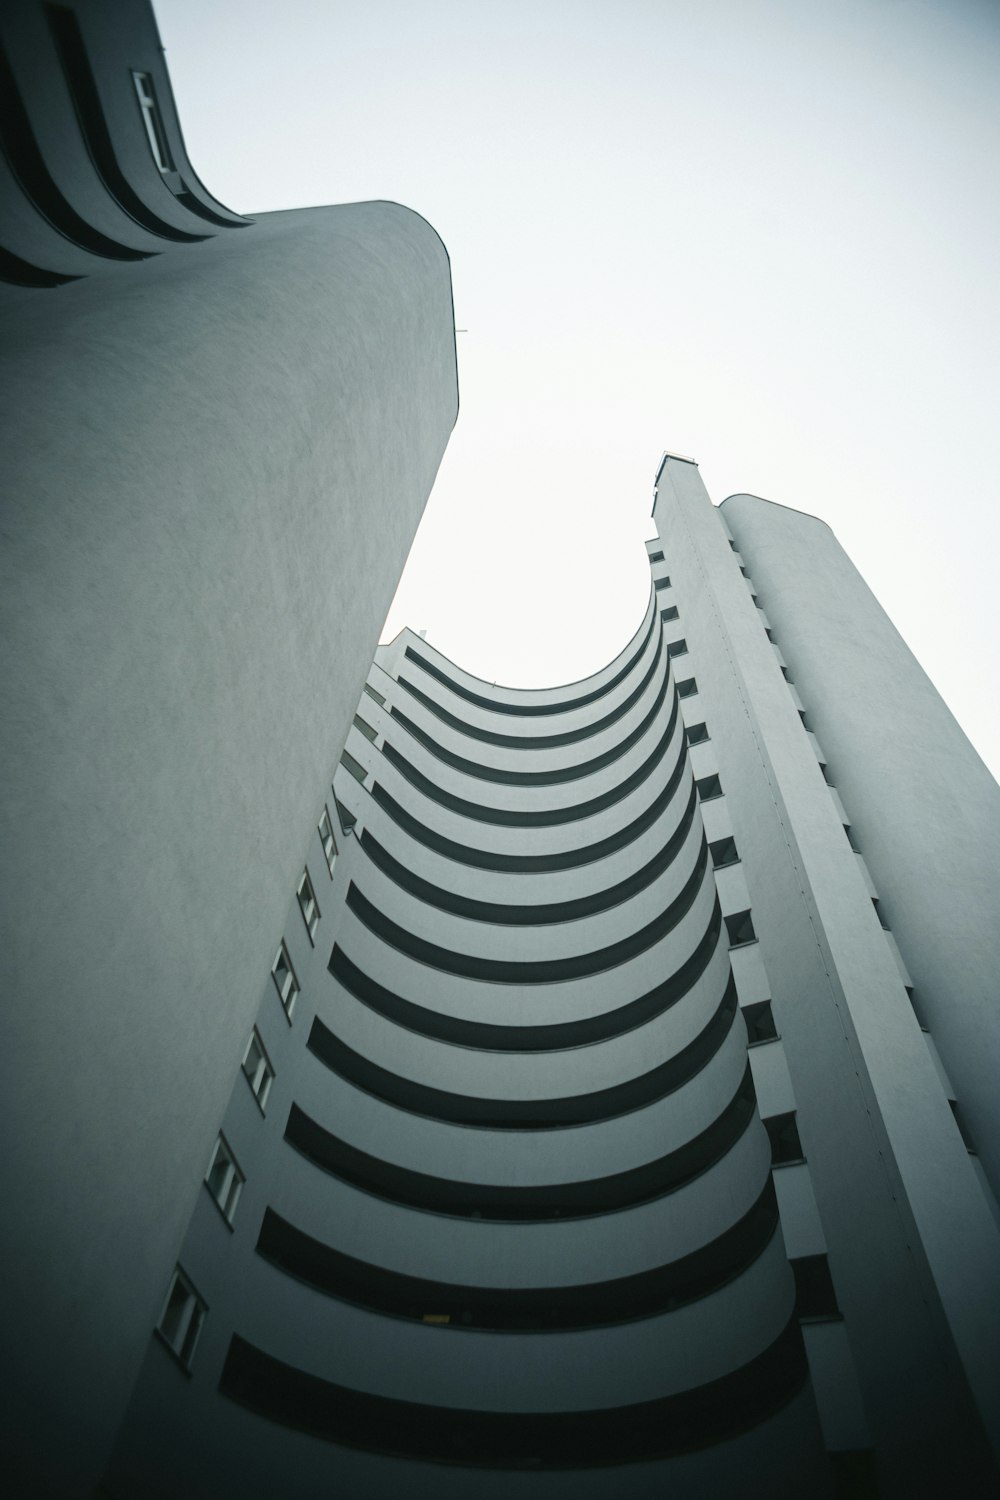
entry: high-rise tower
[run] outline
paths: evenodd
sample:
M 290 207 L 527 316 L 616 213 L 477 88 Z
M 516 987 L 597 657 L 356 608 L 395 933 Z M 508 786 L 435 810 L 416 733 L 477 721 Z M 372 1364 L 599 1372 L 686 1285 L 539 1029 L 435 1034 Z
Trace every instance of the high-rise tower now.
M 108 1477 L 111 1494 L 317 1493 L 329 1482 L 369 1496 L 917 1495 L 984 1492 L 995 1474 L 1000 1287 L 988 1053 L 998 1039 L 987 959 L 996 844 L 983 833 L 1000 793 L 823 522 L 745 495 L 712 507 L 693 462 L 666 456 L 658 474 L 650 599 L 637 635 L 605 670 L 560 690 L 527 692 L 490 687 L 408 632 L 378 650 L 333 783 L 315 802 L 316 822 L 260 1001 L 183 1246 L 159 1338 L 151 1343 Z

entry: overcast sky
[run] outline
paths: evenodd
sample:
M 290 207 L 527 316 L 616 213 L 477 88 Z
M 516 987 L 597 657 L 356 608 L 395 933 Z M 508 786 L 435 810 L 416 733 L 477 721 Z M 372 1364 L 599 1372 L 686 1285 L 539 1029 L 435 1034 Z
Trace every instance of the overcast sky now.
M 236 210 L 253 211 L 383 198 L 415 207 L 441 232 L 453 263 L 462 410 L 384 635 L 408 623 L 469 670 L 506 684 L 541 685 L 580 678 L 616 655 L 646 607 L 652 483 L 663 448 L 695 456 L 714 501 L 744 489 L 827 519 L 992 768 L 1000 771 L 998 552 L 1000 257 L 1000 2 L 990 0 L 337 0 L 155 0 L 190 157 L 210 189 Z

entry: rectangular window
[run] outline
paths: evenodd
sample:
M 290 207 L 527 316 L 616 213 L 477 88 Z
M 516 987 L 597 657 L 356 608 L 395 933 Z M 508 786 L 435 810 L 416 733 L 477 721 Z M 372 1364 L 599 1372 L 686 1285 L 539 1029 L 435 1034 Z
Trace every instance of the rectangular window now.
M 657 551 L 650 554 L 649 559 L 650 563 L 655 563 L 664 561 L 664 553 L 661 551 Z
M 357 820 L 354 814 L 348 809 L 335 797 L 335 804 L 338 816 L 343 832 L 346 836 L 352 833 L 356 825 Z
M 693 745 L 703 743 L 708 741 L 710 737 L 707 728 L 707 724 L 703 722 L 686 727 L 686 734 L 689 745 Z
M 677 684 L 677 692 L 679 697 L 684 698 L 692 696 L 698 692 L 697 682 L 695 678 L 690 678 L 682 681 Z
M 290 1022 L 295 1004 L 300 989 L 286 945 L 282 941 L 272 968 L 272 976 L 287 1016 Z
M 719 776 L 715 774 L 695 781 L 700 801 L 712 800 L 723 795 Z
M 343 750 L 341 758 L 341 764 L 360 782 L 364 784 L 368 772 L 347 750 Z
M 236 1161 L 224 1137 L 220 1133 L 205 1179 L 206 1186 L 227 1223 L 231 1225 L 245 1178 Z
M 386 701 L 385 697 L 367 682 L 364 687 L 364 692 L 374 699 L 380 706 L 385 706 Z
M 314 938 L 317 930 L 320 917 L 320 913 L 309 874 L 307 868 L 303 873 L 297 888 L 297 899 L 311 942 Z
M 661 610 L 661 621 L 671 621 L 679 618 L 679 610 L 677 606 L 671 606 Z
M 251 1035 L 242 1064 L 242 1070 L 263 1113 L 266 1108 L 267 1099 L 275 1075 L 258 1031 L 254 1028 Z
M 785 1164 L 804 1160 L 804 1154 L 798 1134 L 795 1113 L 791 1112 L 771 1117 L 763 1121 L 771 1144 L 772 1165 Z
M 668 658 L 675 658 L 688 652 L 688 647 L 685 639 L 681 639 L 668 644 L 667 651 Z
M 318 832 L 329 871 L 332 878 L 335 861 L 338 853 L 331 821 L 328 809 L 324 806 L 323 812 L 319 821 Z
M 667 588 L 671 587 L 671 581 L 669 576 L 665 576 L 654 581 L 654 589 L 657 591 L 661 591 Z
M 359 715 L 356 714 L 353 719 L 353 725 L 373 743 L 377 738 L 377 731 Z
M 733 947 L 757 941 L 750 910 L 749 909 L 725 917 L 730 946 Z
M 749 1046 L 755 1045 L 777 1039 L 778 1035 L 772 1012 L 770 1000 L 743 1007 L 742 1012 L 747 1029 Z
M 710 843 L 709 848 L 714 868 L 722 868 L 739 862 L 739 856 L 734 837 L 727 837 Z
M 170 152 L 151 77 L 148 73 L 133 71 L 132 76 L 151 150 L 158 169 L 164 173 L 175 170 Z
M 838 1304 L 826 1255 L 814 1255 L 789 1259 L 795 1279 L 796 1298 L 795 1311 L 798 1318 L 807 1320 L 824 1319 L 838 1319 L 842 1316 Z
M 207 1306 L 179 1265 L 175 1270 L 157 1327 L 157 1332 L 186 1370 L 190 1368 L 207 1310 Z

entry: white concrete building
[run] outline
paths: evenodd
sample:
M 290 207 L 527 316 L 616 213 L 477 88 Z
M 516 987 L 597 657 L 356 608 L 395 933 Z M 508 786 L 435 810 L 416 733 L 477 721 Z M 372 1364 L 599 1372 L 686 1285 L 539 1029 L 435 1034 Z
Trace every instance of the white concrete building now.
M 955 777 L 970 795 L 979 761 L 828 530 L 814 518 L 743 495 L 712 507 L 693 462 L 666 456 L 658 474 L 650 601 L 633 641 L 593 678 L 551 691 L 514 691 L 478 682 L 407 630 L 377 653 L 332 785 L 316 798 L 312 836 L 269 974 L 213 1158 L 178 1259 L 186 1310 L 201 1332 L 192 1354 L 183 1326 L 152 1342 L 108 1474 L 110 1494 L 322 1493 L 328 1483 L 365 1496 L 915 1496 L 987 1492 L 996 1471 L 1000 1295 L 992 1107 L 984 1057 L 998 1032 L 987 954 L 997 789 L 982 772 L 975 815 L 955 816 Z M 943 892 L 935 864 L 955 872 Z

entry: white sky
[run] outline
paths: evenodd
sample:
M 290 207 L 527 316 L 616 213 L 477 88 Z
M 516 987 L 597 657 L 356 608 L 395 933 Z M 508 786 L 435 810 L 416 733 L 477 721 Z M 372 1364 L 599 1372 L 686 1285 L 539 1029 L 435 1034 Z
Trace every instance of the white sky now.
M 652 482 L 663 448 L 695 456 L 715 502 L 743 489 L 826 518 L 994 771 L 1000 770 L 998 531 L 1000 308 L 1000 3 L 996 0 L 658 0 L 155 0 L 190 157 L 209 188 L 234 209 L 252 211 L 383 198 L 413 206 L 439 229 L 452 258 L 463 407 L 384 635 L 409 623 L 462 665 L 488 679 L 526 687 L 576 679 L 613 657 L 633 632 L 646 604 Z

